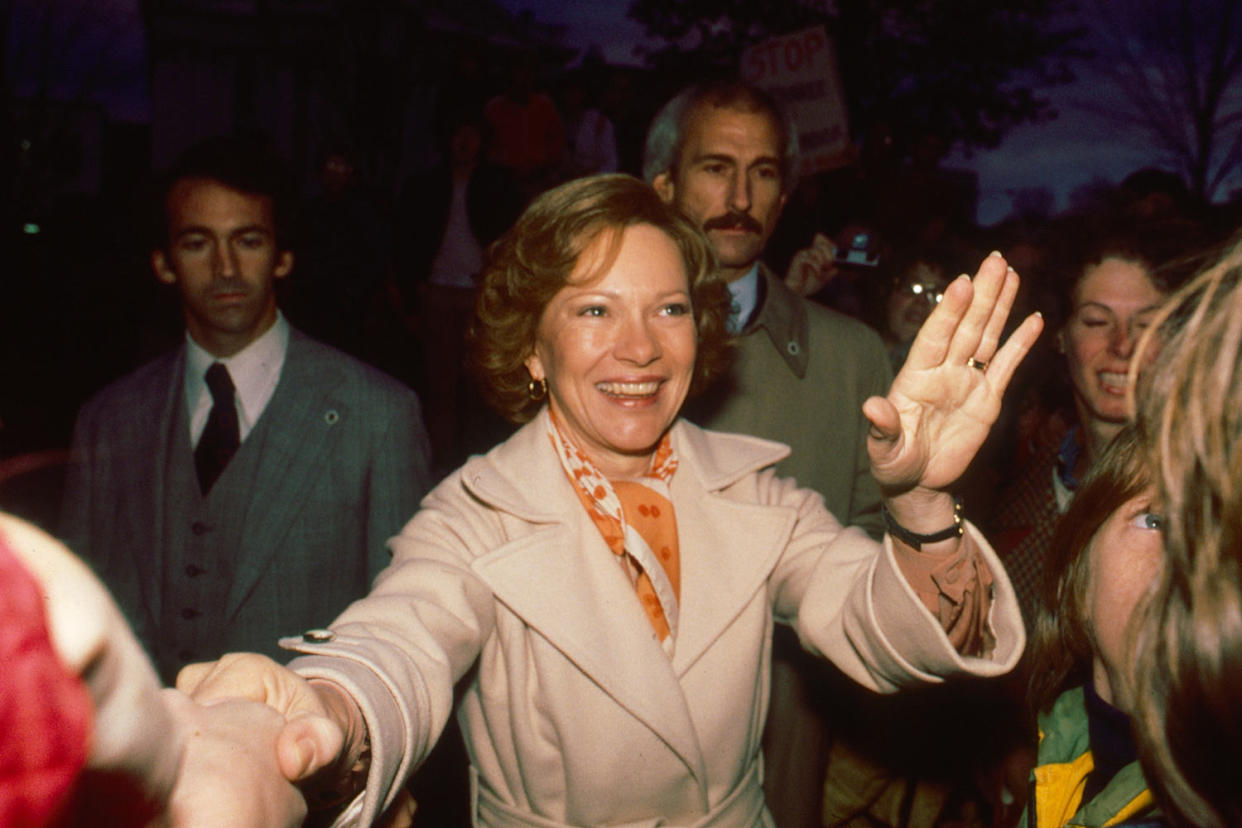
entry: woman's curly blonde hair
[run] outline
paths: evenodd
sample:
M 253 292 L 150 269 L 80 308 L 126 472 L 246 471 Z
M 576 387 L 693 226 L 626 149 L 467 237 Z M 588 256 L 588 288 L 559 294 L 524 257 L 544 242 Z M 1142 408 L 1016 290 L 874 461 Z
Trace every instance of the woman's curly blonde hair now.
M 727 365 L 729 345 L 726 322 L 730 298 L 728 289 L 717 273 L 709 243 L 701 231 L 675 208 L 664 203 L 650 186 L 628 175 L 610 174 L 573 180 L 541 195 L 528 207 L 513 227 L 490 248 L 468 334 L 471 365 L 485 398 L 501 415 L 518 424 L 532 419 L 544 402 L 528 393 L 531 377 L 524 363 L 534 349 L 539 322 L 550 300 L 566 285 L 583 251 L 604 233 L 612 233 L 601 268 L 611 266 L 619 249 L 621 233 L 627 227 L 646 223 L 664 232 L 679 248 L 686 268 L 697 335 L 697 351 L 690 393 L 699 392 Z

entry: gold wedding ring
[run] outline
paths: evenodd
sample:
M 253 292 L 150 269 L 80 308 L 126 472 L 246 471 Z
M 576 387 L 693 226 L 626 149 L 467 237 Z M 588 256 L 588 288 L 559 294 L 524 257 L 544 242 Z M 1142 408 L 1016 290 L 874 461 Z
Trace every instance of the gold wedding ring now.
M 967 361 L 967 365 L 981 371 L 986 371 L 988 363 L 984 361 L 978 360 L 971 356 Z

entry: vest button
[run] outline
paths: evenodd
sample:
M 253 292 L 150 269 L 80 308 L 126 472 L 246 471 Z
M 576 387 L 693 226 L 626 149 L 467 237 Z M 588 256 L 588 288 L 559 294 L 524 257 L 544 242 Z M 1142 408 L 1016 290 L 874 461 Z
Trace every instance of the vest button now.
M 211 531 L 211 527 L 199 521 L 195 521 L 191 528 L 194 535 L 199 536 L 203 535 Z
M 185 567 L 185 573 L 192 578 L 197 576 L 203 574 L 206 570 L 194 564 L 190 564 Z
M 191 608 L 184 608 L 180 614 L 183 619 L 191 620 L 201 615 L 201 614 L 198 610 Z
M 196 659 L 196 655 L 194 652 L 187 650 L 180 650 L 177 657 L 183 662 L 190 662 Z

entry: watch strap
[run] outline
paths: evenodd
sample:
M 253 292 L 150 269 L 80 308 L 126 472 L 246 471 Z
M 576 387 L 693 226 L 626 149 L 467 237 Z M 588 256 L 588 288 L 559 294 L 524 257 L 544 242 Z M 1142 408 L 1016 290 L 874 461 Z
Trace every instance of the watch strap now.
M 962 516 L 962 503 L 959 497 L 954 496 L 954 516 L 952 525 L 942 530 L 928 534 L 922 534 L 911 531 L 897 522 L 887 508 L 882 509 L 884 519 L 888 533 L 917 551 L 921 549 L 923 544 L 928 544 L 960 537 L 964 534 L 964 520 Z

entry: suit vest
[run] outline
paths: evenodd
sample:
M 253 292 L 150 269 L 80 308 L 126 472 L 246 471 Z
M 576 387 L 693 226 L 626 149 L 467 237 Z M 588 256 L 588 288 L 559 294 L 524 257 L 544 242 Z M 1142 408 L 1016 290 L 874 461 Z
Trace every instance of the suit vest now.
M 188 416 L 183 394 L 179 394 L 167 459 L 163 511 L 164 517 L 160 580 L 160 619 L 151 648 L 162 678 L 171 684 L 180 668 L 191 662 L 213 660 L 239 644 L 228 642 L 227 596 L 235 574 L 248 510 L 263 507 L 255 492 L 255 481 L 271 419 L 262 415 L 205 497 L 200 492 L 189 435 Z

